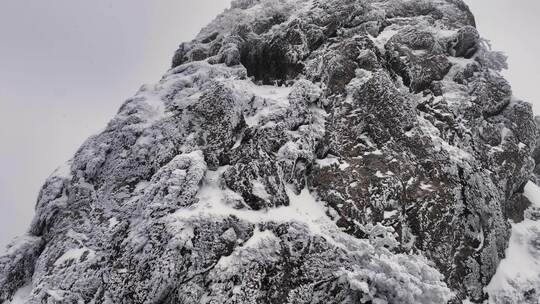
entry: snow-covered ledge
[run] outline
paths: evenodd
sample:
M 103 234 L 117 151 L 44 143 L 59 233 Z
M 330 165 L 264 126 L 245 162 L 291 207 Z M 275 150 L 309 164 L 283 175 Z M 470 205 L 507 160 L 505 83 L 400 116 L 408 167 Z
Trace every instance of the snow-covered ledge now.
M 520 299 L 519 303 L 536 303 L 539 295 L 534 292 L 534 288 L 540 286 L 540 221 L 532 215 L 532 211 L 540 209 L 540 187 L 530 181 L 525 187 L 524 194 L 532 204 L 530 208 L 526 211 L 525 220 L 520 223 L 512 224 L 512 232 L 505 259 L 501 261 L 496 273 L 486 290 L 490 295 L 490 302 L 501 303 L 509 303 L 513 300 Z

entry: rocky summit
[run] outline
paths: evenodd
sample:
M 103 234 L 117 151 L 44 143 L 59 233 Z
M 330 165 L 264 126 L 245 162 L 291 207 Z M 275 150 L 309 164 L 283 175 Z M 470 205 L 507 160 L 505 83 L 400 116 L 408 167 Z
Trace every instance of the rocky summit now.
M 513 222 L 540 220 L 540 208 L 533 208 L 523 189 L 531 178 L 537 181 L 534 158 L 540 159 L 533 113 L 529 104 L 514 97 L 510 85 L 499 73 L 507 66 L 504 54 L 494 51 L 476 30 L 474 17 L 463 0 L 237 0 L 191 41 L 180 45 L 173 58 L 172 67 L 157 84 L 143 86 L 134 97 L 125 102 L 103 132 L 88 139 L 69 162 L 50 176 L 39 194 L 35 216 L 27 234 L 15 240 L 0 258 L 0 301 L 8 302 L 25 290 L 25 303 L 365 303 L 370 304 L 503 303 L 539 303 L 540 279 L 520 285 L 513 281 L 498 289 L 488 288 L 510 243 Z M 540 257 L 540 229 L 534 248 Z

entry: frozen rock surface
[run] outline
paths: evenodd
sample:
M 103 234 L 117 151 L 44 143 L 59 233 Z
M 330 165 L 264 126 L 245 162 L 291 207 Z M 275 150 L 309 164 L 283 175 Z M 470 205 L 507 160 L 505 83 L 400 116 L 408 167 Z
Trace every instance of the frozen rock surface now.
M 526 289 L 501 283 L 499 291 L 487 288 L 510 242 L 511 222 L 534 221 L 524 189 L 533 172 L 537 130 L 530 105 L 513 97 L 509 84 L 499 72 L 507 66 L 503 54 L 492 51 L 476 30 L 474 18 L 463 0 L 236 0 L 191 42 L 183 43 L 175 53 L 171 68 L 156 85 L 144 85 L 134 97 L 126 101 L 103 132 L 88 139 L 63 170 L 56 171 L 44 184 L 37 202 L 35 216 L 27 235 L 15 241 L 0 258 L 0 301 L 21 298 L 30 303 L 459 303 L 466 300 L 478 304 L 489 298 L 495 303 L 516 303 L 525 298 L 537 299 L 540 288 L 534 279 Z M 538 253 L 538 240 L 528 248 Z

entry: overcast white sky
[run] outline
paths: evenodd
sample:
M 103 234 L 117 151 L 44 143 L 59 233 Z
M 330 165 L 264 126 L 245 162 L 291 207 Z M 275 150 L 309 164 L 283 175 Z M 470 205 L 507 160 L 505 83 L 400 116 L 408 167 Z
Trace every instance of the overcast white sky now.
M 190 39 L 218 13 L 228 6 L 228 0 L 1 0 L 0 19 L 0 248 L 4 247 L 13 236 L 23 234 L 30 222 L 37 194 L 46 177 L 58 166 L 70 158 L 81 143 L 90 135 L 102 129 L 124 100 L 134 94 L 141 84 L 157 81 L 168 68 L 174 51 L 179 43 Z M 479 29 L 485 37 L 491 39 L 495 48 L 506 51 L 510 58 L 510 70 L 507 74 L 517 96 L 535 103 L 535 110 L 540 113 L 540 91 L 536 88 L 540 70 L 540 44 L 538 40 L 540 5 L 538 0 L 513 1 L 509 0 L 467 0 L 476 15 Z

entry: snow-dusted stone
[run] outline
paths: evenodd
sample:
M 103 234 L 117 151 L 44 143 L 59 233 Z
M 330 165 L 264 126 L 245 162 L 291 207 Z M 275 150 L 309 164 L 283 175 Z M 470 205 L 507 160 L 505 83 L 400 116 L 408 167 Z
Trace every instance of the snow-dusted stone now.
M 237 0 L 191 41 L 180 45 L 173 58 L 172 67 L 157 84 L 142 86 L 135 96 L 126 101 L 103 131 L 88 139 L 65 166 L 51 175 L 40 192 L 35 215 L 27 236 L 16 241 L 0 259 L 0 301 L 26 299 L 28 303 L 408 303 L 480 303 L 489 299 L 494 303 L 534 303 L 540 290 L 536 274 L 538 259 L 539 210 L 534 201 L 529 178 L 540 180 L 533 160 L 540 161 L 540 146 L 530 105 L 513 97 L 511 88 L 499 72 L 506 67 L 506 58 L 481 40 L 468 7 L 460 0 Z M 527 263 L 509 271 L 507 266 L 517 259 Z

